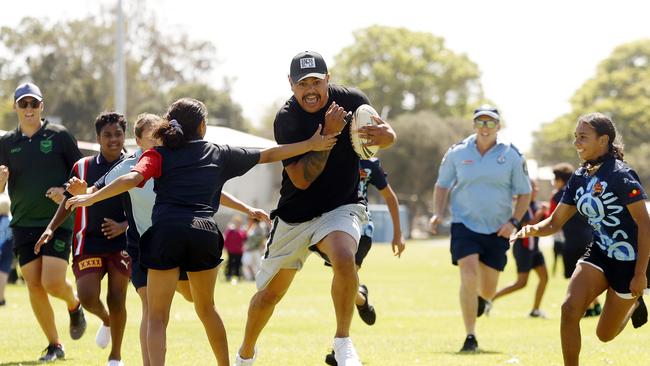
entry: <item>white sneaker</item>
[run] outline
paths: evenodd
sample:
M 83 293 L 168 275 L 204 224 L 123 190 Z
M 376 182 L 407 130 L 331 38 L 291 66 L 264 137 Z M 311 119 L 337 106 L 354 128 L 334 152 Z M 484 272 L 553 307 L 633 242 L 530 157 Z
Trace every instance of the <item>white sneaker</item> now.
M 346 337 L 344 338 L 334 338 L 334 343 L 333 348 L 335 353 L 335 357 L 338 366 L 362 366 L 361 362 L 352 342 L 350 337 Z
M 111 336 L 110 327 L 102 324 L 98 330 L 96 334 L 96 339 L 95 339 L 97 346 L 98 346 L 103 349 L 107 347 L 111 340 Z M 112 360 L 110 361 L 114 361 L 116 360 Z
M 252 366 L 254 363 L 258 354 L 257 346 L 256 348 L 255 346 L 253 358 L 248 359 L 244 359 L 240 357 L 239 350 L 237 353 L 235 362 L 235 366 Z
M 120 360 L 109 360 L 107 366 L 124 366 L 124 363 Z

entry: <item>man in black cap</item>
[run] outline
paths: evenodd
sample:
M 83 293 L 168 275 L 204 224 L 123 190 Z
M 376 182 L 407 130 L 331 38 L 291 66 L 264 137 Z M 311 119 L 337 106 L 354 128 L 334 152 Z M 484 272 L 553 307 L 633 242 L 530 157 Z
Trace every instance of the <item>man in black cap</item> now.
M 23 83 L 16 88 L 14 98 L 14 107 L 20 123 L 17 128 L 0 137 L 0 192 L 4 192 L 7 182 L 11 201 L 12 227 L 14 238 L 14 250 L 26 282 L 33 311 L 49 343 L 40 360 L 49 361 L 64 357 L 64 350 L 57 333 L 53 310 L 48 297 L 52 295 L 66 302 L 70 315 L 70 334 L 72 339 L 79 339 L 87 328 L 83 311 L 70 283 L 65 279 L 71 247 L 72 219 L 54 233 L 53 240 L 38 254 L 34 254 L 34 245 L 54 214 L 62 197 L 64 184 L 73 165 L 82 156 L 73 137 L 63 126 L 52 124 L 41 118 L 44 107 L 42 93 L 34 83 Z
M 347 116 L 363 104 L 369 104 L 368 98 L 359 90 L 330 84 L 327 67 L 321 55 L 307 50 L 295 56 L 291 62 L 289 80 L 293 95 L 278 112 L 274 124 L 274 132 L 277 143 L 284 144 L 300 141 L 313 135 L 319 125 L 323 126 L 322 134 L 341 133 L 336 144 L 331 151 L 312 152 L 285 160 L 278 206 L 272 213 L 274 224 L 256 280 L 258 289 L 250 304 L 244 339 L 235 361 L 235 365 L 252 365 L 256 356 L 255 345 L 262 330 L 272 315 L 275 306 L 287 291 L 295 275 L 311 252 L 316 252 L 332 265 L 334 273 L 331 290 L 337 322 L 334 344 L 336 359 L 340 366 L 361 366 L 360 361 L 349 335 L 358 285 L 355 259 L 361 226 L 367 217 L 363 199 L 358 195 L 359 173 L 359 159 L 352 147 Z M 379 118 L 374 119 L 379 124 L 362 130 L 362 136 L 370 139 L 369 145 L 390 146 L 396 137 L 391 127 Z

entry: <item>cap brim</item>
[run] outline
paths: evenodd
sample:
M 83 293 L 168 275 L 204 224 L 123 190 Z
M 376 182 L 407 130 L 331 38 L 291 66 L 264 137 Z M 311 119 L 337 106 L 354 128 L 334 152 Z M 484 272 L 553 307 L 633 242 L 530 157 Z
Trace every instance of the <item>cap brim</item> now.
M 481 111 L 479 112 L 478 112 L 473 115 L 473 119 L 476 119 L 481 116 L 488 116 L 498 121 L 500 118 L 498 114 L 490 111 Z
M 319 73 L 310 73 L 300 77 L 300 78 L 294 81 L 294 82 L 298 82 L 310 77 L 314 77 L 320 79 L 325 79 L 325 78 L 327 74 Z
M 42 97 L 38 95 L 32 94 L 24 94 L 17 98 L 15 101 L 16 102 L 26 97 L 32 97 L 37 100 L 40 101 L 42 101 Z

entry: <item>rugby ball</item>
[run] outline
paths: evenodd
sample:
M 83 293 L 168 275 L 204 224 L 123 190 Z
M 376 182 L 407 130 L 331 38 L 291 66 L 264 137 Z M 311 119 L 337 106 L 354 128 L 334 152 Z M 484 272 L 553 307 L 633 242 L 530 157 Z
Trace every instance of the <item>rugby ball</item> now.
M 379 146 L 363 146 L 369 140 L 359 137 L 359 128 L 366 126 L 373 126 L 378 124 L 370 117 L 374 116 L 378 117 L 379 116 L 375 109 L 372 106 L 364 104 L 357 108 L 352 117 L 350 128 L 350 136 L 353 148 L 357 155 L 363 160 L 369 159 L 375 156 L 379 150 Z

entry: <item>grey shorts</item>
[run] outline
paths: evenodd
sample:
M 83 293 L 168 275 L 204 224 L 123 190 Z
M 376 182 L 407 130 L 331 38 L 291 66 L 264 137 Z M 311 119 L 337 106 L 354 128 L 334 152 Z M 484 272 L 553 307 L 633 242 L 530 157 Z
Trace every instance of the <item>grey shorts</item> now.
M 347 204 L 339 207 L 307 222 L 292 224 L 276 218 L 260 266 L 256 279 L 257 289 L 264 289 L 280 269 L 301 269 L 306 259 L 312 251 L 315 251 L 315 245 L 332 232 L 339 231 L 349 234 L 358 245 L 361 234 L 361 227 L 368 219 L 366 208 L 363 204 Z

